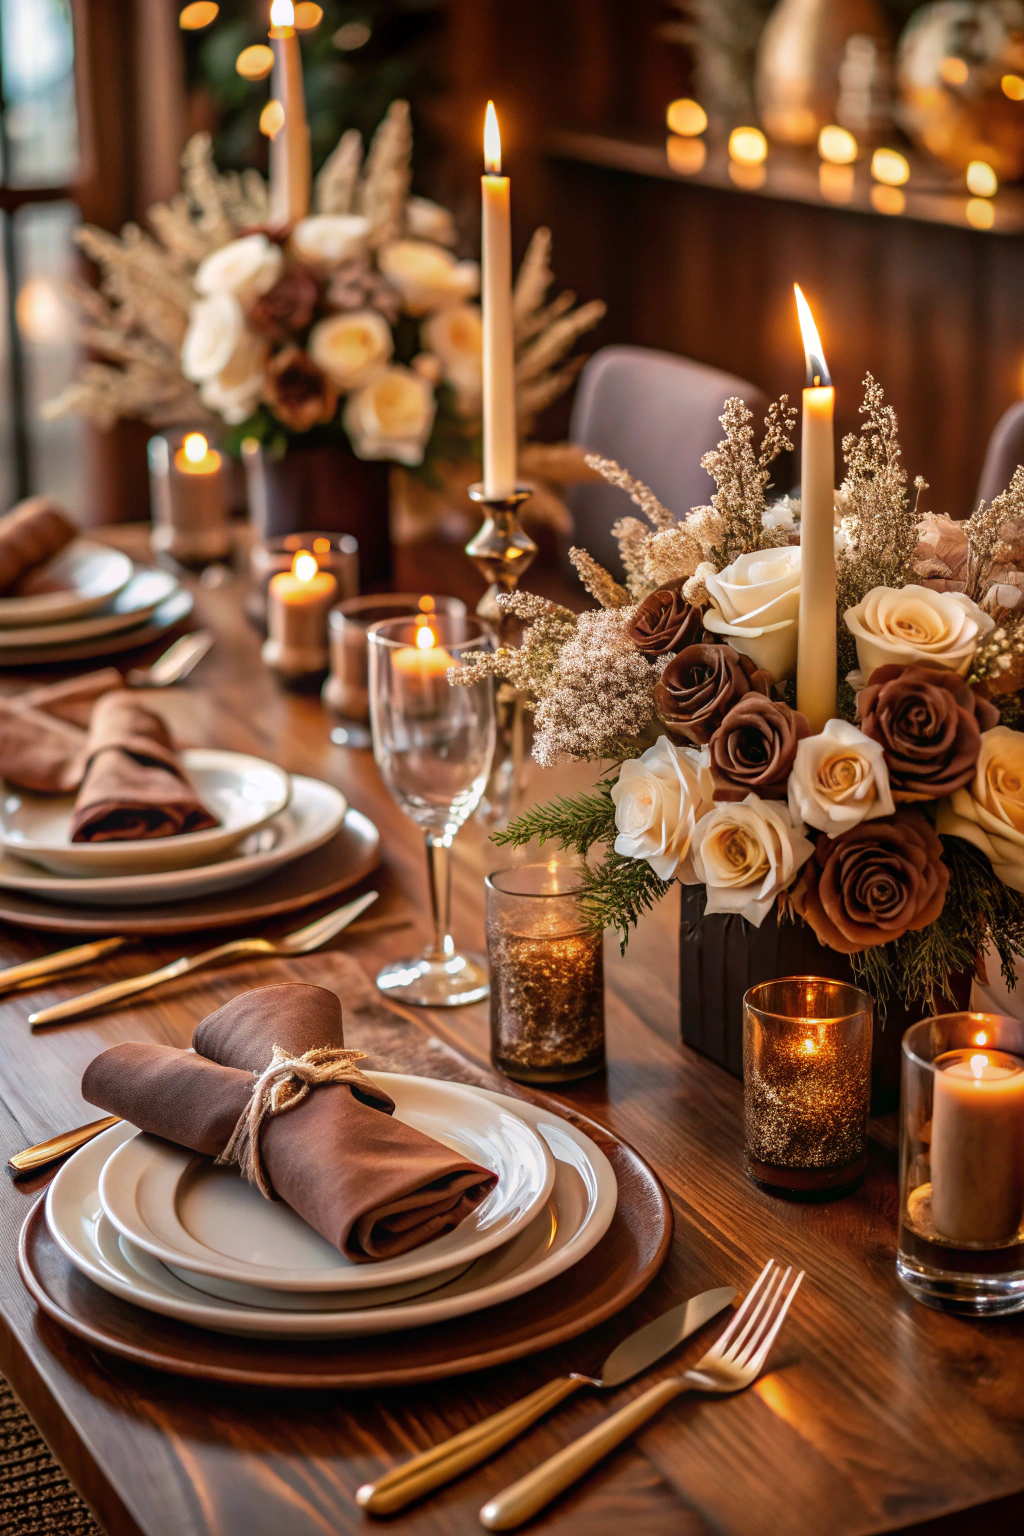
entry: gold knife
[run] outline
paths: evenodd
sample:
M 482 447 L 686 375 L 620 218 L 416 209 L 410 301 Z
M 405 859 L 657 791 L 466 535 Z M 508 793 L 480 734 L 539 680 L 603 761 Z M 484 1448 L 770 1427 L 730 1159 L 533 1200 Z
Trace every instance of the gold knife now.
M 76 946 L 30 961 L 19 963 L 0 972 L 0 993 L 20 987 L 26 983 L 66 972 L 109 954 L 131 942 L 127 937 L 113 937 Z
M 112 1126 L 118 1124 L 120 1117 L 111 1115 L 85 1125 L 60 1133 L 49 1139 L 12 1155 L 8 1160 L 7 1166 L 19 1173 L 39 1169 L 86 1144 L 90 1140 Z

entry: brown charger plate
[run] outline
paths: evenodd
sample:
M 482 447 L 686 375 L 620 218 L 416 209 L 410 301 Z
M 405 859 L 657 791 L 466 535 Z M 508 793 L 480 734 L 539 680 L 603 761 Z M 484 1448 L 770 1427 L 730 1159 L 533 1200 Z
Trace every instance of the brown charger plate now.
M 0 921 L 44 931 L 96 935 L 118 934 L 148 936 L 210 930 L 257 922 L 312 905 L 357 883 L 379 865 L 380 839 L 376 827 L 363 814 L 350 808 L 339 831 L 326 844 L 246 886 L 198 899 L 148 907 L 86 907 L 46 900 L 25 893 L 0 889 Z
M 193 594 L 185 588 L 179 588 L 161 604 L 145 622 L 134 627 L 65 644 L 51 645 L 38 644 L 19 648 L 4 649 L 0 658 L 0 668 L 6 669 L 77 661 L 133 651 L 147 645 L 167 633 L 190 616 L 194 606 Z
M 258 1387 L 312 1389 L 377 1389 L 438 1380 L 495 1366 L 560 1344 L 600 1324 L 630 1304 L 651 1281 L 667 1256 L 673 1226 L 671 1207 L 653 1170 L 634 1150 L 585 1117 L 570 1112 L 565 1116 L 593 1139 L 610 1159 L 619 1186 L 616 1211 L 606 1236 L 576 1265 L 546 1284 L 511 1301 L 440 1324 L 401 1333 L 339 1340 L 251 1340 L 213 1333 L 140 1309 L 103 1291 L 75 1269 L 55 1243 L 46 1226 L 43 1194 L 26 1217 L 19 1242 L 19 1267 L 25 1285 L 43 1312 L 88 1344 L 144 1366 L 191 1378 Z

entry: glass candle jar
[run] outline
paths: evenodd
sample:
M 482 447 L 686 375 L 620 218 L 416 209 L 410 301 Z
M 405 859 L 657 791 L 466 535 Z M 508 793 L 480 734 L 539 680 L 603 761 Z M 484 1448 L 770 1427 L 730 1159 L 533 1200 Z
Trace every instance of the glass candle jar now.
M 507 867 L 487 877 L 486 922 L 491 984 L 490 1016 L 493 1064 L 516 1081 L 539 1084 L 570 1081 L 600 1070 L 604 1062 L 604 990 L 602 933 L 586 923 L 579 905 L 580 884 L 578 867 L 548 863 Z
M 152 516 L 151 547 L 155 553 L 168 555 L 180 563 L 196 567 L 228 558 L 232 551 L 232 532 L 230 524 L 227 468 L 222 455 L 214 449 L 201 432 L 153 436 L 147 445 Z
M 845 1193 L 861 1181 L 866 1165 L 867 1120 L 869 1108 L 873 1002 L 869 996 L 850 984 L 817 977 L 791 977 L 765 982 L 749 989 L 744 997 L 744 1103 L 747 1168 L 752 1180 L 769 1191 L 796 1198 L 820 1198 Z
M 352 535 L 311 530 L 252 542 L 249 555 L 251 586 L 245 602 L 246 613 L 254 623 L 265 626 L 267 619 L 267 594 L 270 581 L 277 574 L 291 570 L 295 556 L 303 550 L 314 554 L 319 570 L 329 572 L 336 581 L 338 598 L 346 600 L 352 598 L 359 592 L 359 544 Z
M 900 1224 L 897 1276 L 915 1298 L 933 1307 L 976 1315 L 1024 1311 L 1024 1023 L 1006 1016 L 965 1012 L 930 1017 L 911 1027 L 903 1037 L 900 1172 Z

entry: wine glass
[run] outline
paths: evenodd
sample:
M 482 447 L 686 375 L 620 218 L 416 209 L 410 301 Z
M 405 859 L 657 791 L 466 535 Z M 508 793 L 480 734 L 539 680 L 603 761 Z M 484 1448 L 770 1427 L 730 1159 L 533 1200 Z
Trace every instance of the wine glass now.
M 487 782 L 496 740 L 492 678 L 488 676 L 467 687 L 449 685 L 447 669 L 465 665 L 470 655 L 493 649 L 493 631 L 477 617 L 440 613 L 382 621 L 369 627 L 370 718 L 375 759 L 388 790 L 401 809 L 425 831 L 435 938 L 421 955 L 388 964 L 377 976 L 377 986 L 404 1002 L 427 1006 L 453 1006 L 480 1000 L 489 994 L 487 971 L 483 960 L 457 951 L 449 932 L 450 882 L 449 853 L 454 836 L 478 806 Z

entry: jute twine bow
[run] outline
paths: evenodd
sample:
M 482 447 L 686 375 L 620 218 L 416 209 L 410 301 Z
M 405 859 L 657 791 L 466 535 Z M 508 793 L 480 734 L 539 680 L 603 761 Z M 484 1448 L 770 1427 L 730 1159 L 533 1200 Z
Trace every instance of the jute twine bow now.
M 251 1098 L 240 1116 L 228 1142 L 215 1161 L 221 1165 L 237 1164 L 246 1180 L 255 1184 L 265 1199 L 276 1198 L 262 1160 L 259 1137 L 265 1120 L 297 1107 L 317 1085 L 345 1082 L 361 1084 L 375 1097 L 376 1091 L 368 1079 L 356 1068 L 355 1063 L 367 1057 L 365 1052 L 335 1047 L 315 1047 L 297 1057 L 275 1044 L 270 1063 L 257 1078 Z

